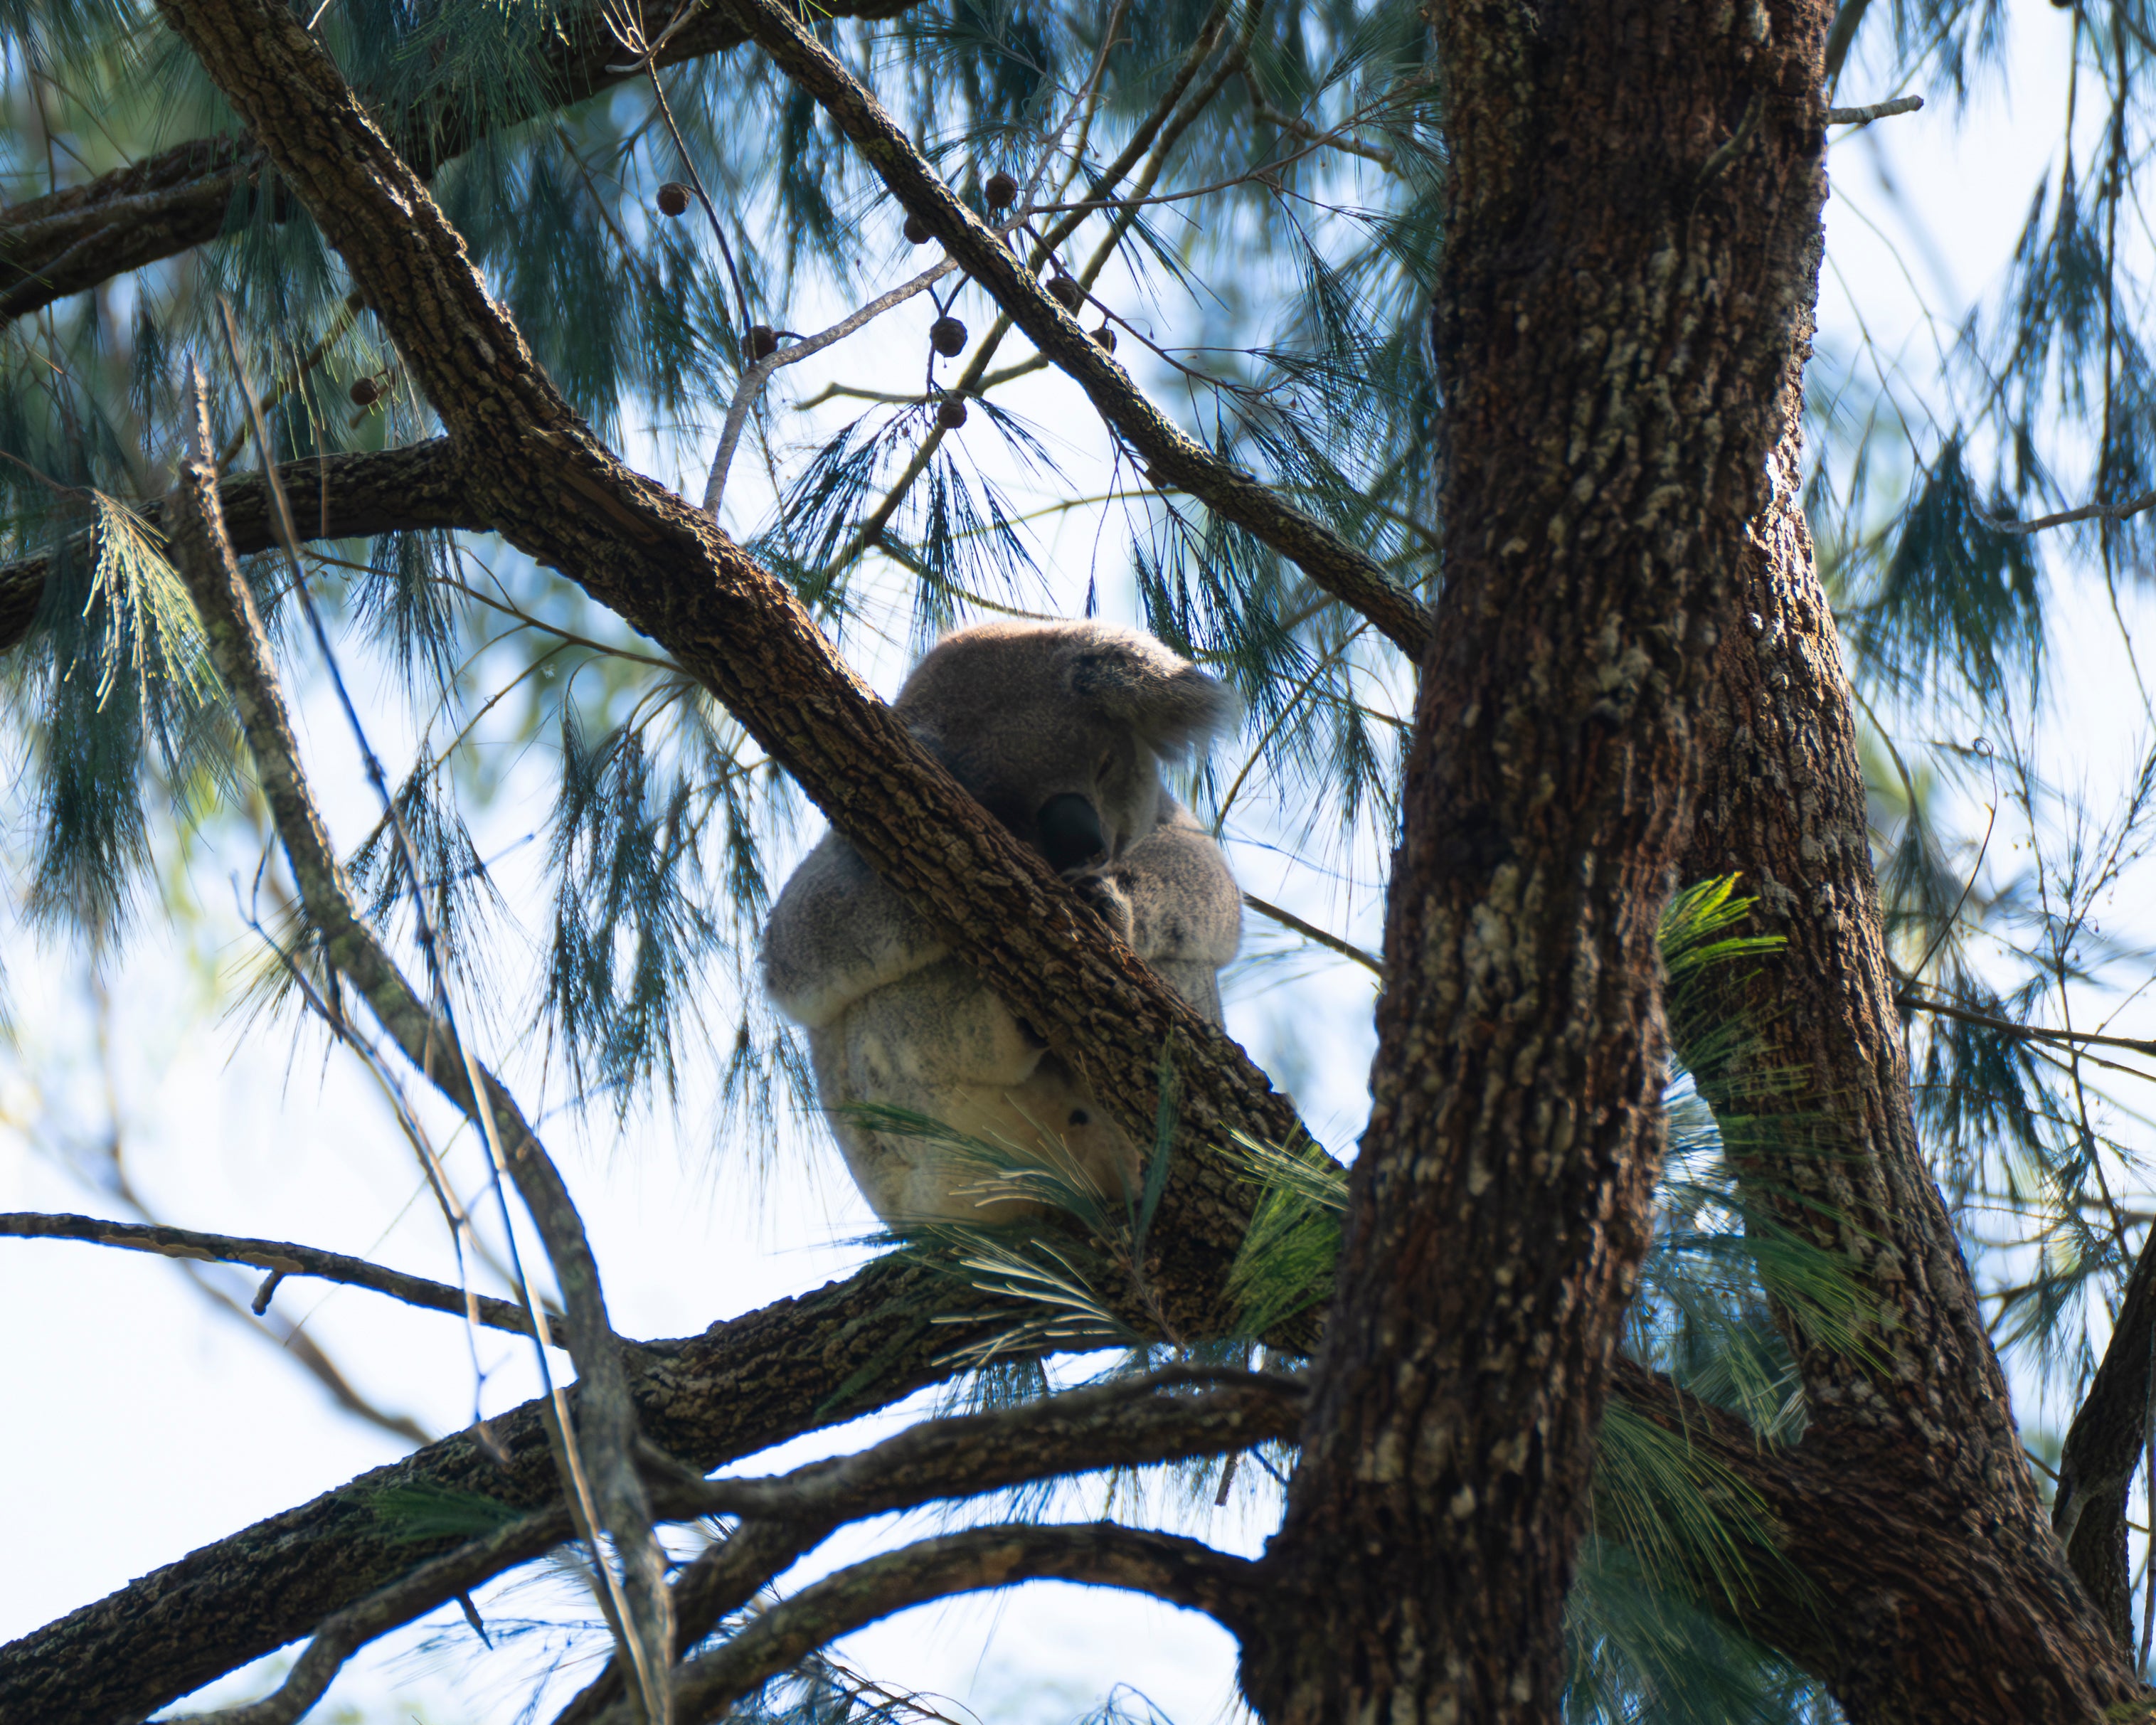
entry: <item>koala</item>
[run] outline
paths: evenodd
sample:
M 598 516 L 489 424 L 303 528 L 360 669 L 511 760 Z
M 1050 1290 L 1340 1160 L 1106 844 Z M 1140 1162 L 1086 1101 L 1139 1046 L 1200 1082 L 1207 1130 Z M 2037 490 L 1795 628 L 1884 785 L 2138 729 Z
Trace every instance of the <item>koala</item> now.
M 911 672 L 893 707 L 917 739 L 1020 841 L 1033 847 L 1201 1014 L 1222 1021 L 1217 974 L 1240 944 L 1240 896 L 1219 846 L 1162 785 L 1158 767 L 1231 724 L 1236 706 L 1230 691 L 1146 634 L 1099 624 L 995 622 L 947 635 Z M 767 989 L 778 1009 L 806 1028 L 815 1081 L 855 1180 L 875 1212 L 888 1224 L 1014 1219 L 1033 1207 L 968 1193 L 985 1174 L 930 1138 L 869 1130 L 847 1115 L 850 1105 L 879 1104 L 925 1116 L 1018 1162 L 1047 1166 L 1116 1202 L 1138 1181 L 1141 1155 L 1075 1076 L 836 833 L 826 834 L 785 885 L 767 924 L 762 960 Z

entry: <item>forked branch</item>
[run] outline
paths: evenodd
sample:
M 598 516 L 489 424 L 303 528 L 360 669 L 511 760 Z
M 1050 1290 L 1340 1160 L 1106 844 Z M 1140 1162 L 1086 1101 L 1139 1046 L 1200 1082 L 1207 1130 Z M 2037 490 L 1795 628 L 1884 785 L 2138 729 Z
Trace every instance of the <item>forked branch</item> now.
M 677 1646 L 693 1646 L 726 1615 L 747 1604 L 763 1585 L 848 1521 L 1106 1466 L 1145 1466 L 1241 1450 L 1266 1440 L 1291 1441 L 1299 1432 L 1306 1394 L 1300 1383 L 1266 1374 L 1175 1368 L 1137 1379 L 1072 1392 L 998 1413 L 926 1421 L 862 1453 L 804 1467 L 776 1479 L 681 1481 L 678 1491 L 708 1512 L 742 1516 L 734 1532 L 686 1567 L 675 1583 Z M 589 1725 L 619 1697 L 624 1685 L 618 1661 L 559 1716 L 555 1725 Z
M 675 1717 L 686 1725 L 717 1717 L 742 1697 L 835 1639 L 899 1610 L 940 1599 L 1042 1579 L 1135 1590 L 1211 1615 L 1232 1630 L 1254 1623 L 1258 1566 L 1178 1536 L 1097 1523 L 1079 1526 L 1007 1526 L 979 1529 L 916 1543 L 839 1571 L 761 1614 L 725 1645 L 684 1666 L 675 1681 Z M 621 1703 L 599 1716 L 604 1725 L 637 1725 L 633 1710 Z

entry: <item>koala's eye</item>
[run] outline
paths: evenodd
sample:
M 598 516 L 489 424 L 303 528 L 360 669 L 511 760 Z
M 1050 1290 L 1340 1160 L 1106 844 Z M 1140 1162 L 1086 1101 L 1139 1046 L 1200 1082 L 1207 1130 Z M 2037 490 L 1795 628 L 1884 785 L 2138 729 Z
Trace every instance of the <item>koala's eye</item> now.
M 1040 849 L 1053 869 L 1063 873 L 1105 856 L 1108 847 L 1101 820 L 1091 803 L 1081 795 L 1065 793 L 1050 798 L 1041 808 L 1035 819 Z

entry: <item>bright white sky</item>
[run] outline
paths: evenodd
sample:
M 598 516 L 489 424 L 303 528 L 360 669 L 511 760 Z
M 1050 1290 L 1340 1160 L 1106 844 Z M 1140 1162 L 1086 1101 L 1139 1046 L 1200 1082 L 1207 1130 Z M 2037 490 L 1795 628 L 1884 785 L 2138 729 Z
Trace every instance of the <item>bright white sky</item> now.
M 18 1389 L 0 1442 L 13 1562 L 0 1567 L 0 1640 L 22 1633 L 191 1549 L 396 1457 L 396 1441 L 334 1409 L 311 1379 L 203 1301 L 166 1261 L 71 1244 L 0 1242 L 0 1378 Z M 228 893 L 208 891 L 201 923 L 175 935 L 151 920 L 111 983 L 116 1091 L 132 1176 L 164 1220 L 212 1230 L 300 1240 L 449 1278 L 444 1232 L 379 1097 L 346 1057 L 207 1007 L 210 977 L 250 962 Z M 1945 102 L 1836 143 L 1823 334 L 1845 352 L 1862 317 L 1879 348 L 1926 376 L 1936 354 L 1919 295 L 1950 331 L 2006 256 L 2056 145 L 2071 13 L 2015 0 L 2013 103 L 1984 96 L 1961 118 Z M 636 1118 L 616 1140 L 603 1119 L 583 1138 L 562 1115 L 547 1127 L 591 1227 L 618 1326 L 629 1335 L 677 1335 L 848 1273 L 868 1219 L 830 1147 L 813 1132 L 789 1134 L 759 1183 L 738 1146 L 713 1150 L 701 1088 L 679 1129 Z M 1204 1725 L 1229 1702 L 1232 1645 L 1205 1620 L 1126 1596 L 1051 1585 L 907 1614 L 846 1644 L 849 1661 L 887 1682 L 947 1696 L 988 1719 L 1066 1721 L 1128 1682 L 1183 1725 Z M 0 1068 L 0 1208 L 115 1213 L 36 1147 L 106 1130 L 80 972 L 18 944 L 8 967 L 22 1058 Z M 1296 1091 L 1306 1117 L 1338 1150 L 1350 1149 L 1362 1116 L 1372 993 L 1365 973 L 1332 960 L 1247 978 L 1231 995 L 1230 1027 Z M 470 1420 L 473 1388 L 461 1327 L 364 1294 L 295 1281 L 277 1296 L 374 1399 L 443 1433 Z M 518 1655 L 482 1660 L 461 1630 L 443 1654 L 412 1656 L 407 1636 L 362 1658 L 334 1693 L 382 1720 L 510 1721 L 528 1692 Z M 2056 648 L 2073 670 L 2053 758 L 2102 802 L 2142 736 L 2143 714 L 2102 603 L 2073 605 Z M 1246 886 L 1374 947 L 1378 903 L 1247 842 L 1235 855 Z M 790 380 L 805 397 L 829 380 L 914 388 L 924 300 Z M 1116 533 L 1076 515 L 1043 525 L 1042 563 L 1058 572 L 1055 604 L 1075 610 L 1097 553 L 1107 614 L 1125 614 Z M 1106 443 L 1076 390 L 1053 376 L 1036 380 L 1023 406 L 1081 489 L 1106 475 Z M 316 701 L 305 737 L 339 839 L 347 845 L 372 824 L 346 736 Z M 509 845 L 543 820 L 545 773 L 525 762 L 481 837 L 483 850 Z M 1228 1510 L 1198 1507 L 1183 1525 L 1231 1547 L 1253 1548 L 1272 1514 L 1246 1478 Z M 498 1411 L 531 1393 L 527 1357 L 505 1338 L 485 1337 L 484 1407 Z M 535 939 L 544 918 L 528 846 L 504 861 L 501 880 Z M 514 1021 L 482 1040 L 530 1096 L 537 1091 L 529 1040 Z M 480 1596 L 490 1620 L 547 1615 L 561 1588 Z M 905 669 L 902 647 L 845 643 L 886 694 Z M 789 1453 L 852 1445 L 899 1423 L 896 1414 Z M 756 461 L 737 465 L 733 502 L 761 507 Z M 251 874 L 256 854 L 235 850 L 197 878 Z M 373 740 L 393 763 L 409 743 L 385 717 Z M 1857 67 L 1843 81 L 1844 102 L 1883 96 Z M 989 460 L 993 439 L 970 429 L 966 446 Z M 695 496 L 703 476 L 658 470 Z M 960 305 L 977 332 L 990 321 L 978 304 Z M 1922 212 L 1925 243 L 1911 244 L 1909 212 Z M 859 1550 L 854 1536 L 816 1567 Z

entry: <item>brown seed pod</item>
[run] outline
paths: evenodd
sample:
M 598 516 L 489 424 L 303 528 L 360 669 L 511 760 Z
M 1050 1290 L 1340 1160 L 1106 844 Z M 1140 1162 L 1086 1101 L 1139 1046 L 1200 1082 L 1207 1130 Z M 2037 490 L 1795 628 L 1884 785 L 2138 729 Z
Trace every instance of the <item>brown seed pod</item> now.
M 1075 314 L 1085 300 L 1085 291 L 1080 282 L 1070 275 L 1059 274 L 1051 278 L 1046 285 L 1046 290 L 1065 310 Z
M 776 352 L 778 346 L 778 336 L 771 326 L 759 323 L 750 326 L 743 339 L 743 351 L 752 362 L 759 362 Z
M 964 401 L 957 397 L 947 397 L 938 404 L 936 415 L 938 426 L 946 430 L 955 430 L 963 426 L 968 416 L 968 410 Z
M 929 334 L 931 346 L 937 353 L 944 357 L 955 357 L 964 349 L 968 336 L 963 322 L 946 314 L 931 325 Z
M 349 393 L 350 398 L 354 404 L 362 408 L 370 407 L 379 399 L 381 393 L 379 387 L 372 377 L 361 377 L 352 384 Z
M 690 189 L 681 182 L 670 182 L 661 185 L 656 194 L 655 202 L 661 213 L 670 218 L 680 217 L 688 208 L 691 195 Z
M 929 228 L 918 216 L 908 214 L 904 223 L 903 232 L 906 238 L 911 244 L 917 246 L 927 243 L 932 237 Z
M 986 203 L 992 209 L 998 210 L 1007 208 L 1015 201 L 1019 187 L 1014 177 L 1007 172 L 999 171 L 989 177 L 983 188 Z
M 1091 332 L 1093 340 L 1106 352 L 1112 354 L 1116 350 L 1116 338 L 1115 332 L 1111 327 L 1105 323 Z

